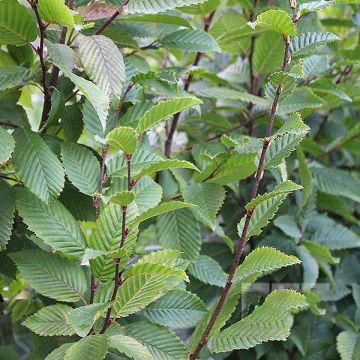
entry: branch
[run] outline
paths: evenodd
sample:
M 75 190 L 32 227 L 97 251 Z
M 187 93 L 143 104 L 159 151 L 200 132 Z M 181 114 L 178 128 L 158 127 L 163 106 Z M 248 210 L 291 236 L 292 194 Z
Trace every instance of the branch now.
M 251 39 L 250 52 L 248 58 L 249 63 L 250 83 L 250 94 L 254 94 L 255 95 L 257 91 L 256 90 L 258 81 L 258 77 L 254 75 L 253 57 L 255 49 L 256 36 L 252 36 Z M 255 122 L 255 120 L 251 115 L 248 124 L 248 132 L 250 136 L 252 135 Z M 258 0 L 254 0 L 253 4 L 253 8 L 249 16 L 249 21 L 253 23 L 256 8 Z M 251 111 L 253 107 L 253 103 L 250 103 L 247 108 L 250 114 Z
M 122 276 L 123 272 L 120 269 L 120 264 L 121 258 L 115 258 L 115 266 L 114 283 L 114 287 L 110 302 L 116 299 L 118 288 L 122 285 L 123 281 Z M 129 231 L 126 227 L 127 206 L 122 206 L 121 210 L 122 212 L 122 233 L 120 242 L 119 249 L 122 249 L 125 243 L 126 238 L 127 238 Z M 127 187 L 129 192 L 133 188 L 134 184 L 131 177 L 131 159 L 132 159 L 130 154 L 123 154 L 127 162 L 127 175 L 128 185 Z M 100 335 L 104 333 L 110 324 L 110 320 L 112 308 L 112 305 L 107 311 L 105 319 L 104 324 L 100 332 Z
M 164 153 L 167 158 L 169 158 L 171 154 L 171 150 L 173 138 L 175 132 L 178 125 L 179 120 L 181 113 L 182 112 L 179 112 L 174 115 L 171 124 L 165 143 L 165 148 Z M 205 19 L 204 32 L 208 32 L 213 19 L 214 18 L 215 10 Z M 189 74 L 184 82 L 184 91 L 186 92 L 188 91 L 190 86 L 193 79 L 193 77 L 190 73 L 190 76 Z M 197 52 L 195 59 L 192 65 L 193 67 L 198 66 L 199 63 L 202 57 L 203 53 L 199 52 Z
M 42 79 L 41 81 L 43 89 L 44 95 L 44 103 L 40 125 L 40 129 L 44 125 L 47 120 L 49 113 L 51 109 L 51 94 L 47 86 L 46 81 L 46 74 L 48 69 L 45 64 L 44 55 L 44 41 L 46 37 L 46 27 L 41 18 L 38 9 L 36 1 L 29 1 L 30 4 L 36 16 L 37 22 L 39 27 L 40 35 L 40 40 L 39 47 L 35 50 L 39 57 L 41 67 L 42 75 Z
M 124 10 L 130 0 L 126 0 L 119 8 L 119 9 L 115 11 L 111 17 L 106 20 L 104 24 L 102 24 L 94 34 L 94 35 L 98 35 L 102 33 Z
M 189 360 L 196 360 L 202 349 L 207 343 L 211 331 L 225 303 L 231 287 L 232 285 L 236 270 L 239 265 L 247 240 L 250 222 L 254 213 L 254 209 L 248 209 L 246 212 L 245 222 L 236 251 L 234 258 L 231 265 L 227 281 L 216 307 L 206 328 L 194 352 L 190 355 Z M 257 170 L 255 176 L 251 193 L 251 199 L 255 198 L 258 194 L 260 184 L 265 168 L 265 156 L 270 143 L 270 137 L 272 133 L 273 126 L 277 109 L 279 105 L 280 96 L 284 87 L 280 85 L 276 88 L 276 93 L 272 105 L 265 137 L 261 153 Z M 291 38 L 287 36 L 288 37 L 284 37 L 285 48 L 283 60 L 282 71 L 286 71 L 291 59 L 289 48 Z M 291 7 L 293 10 L 293 22 L 297 21 L 296 1 L 290 1 Z

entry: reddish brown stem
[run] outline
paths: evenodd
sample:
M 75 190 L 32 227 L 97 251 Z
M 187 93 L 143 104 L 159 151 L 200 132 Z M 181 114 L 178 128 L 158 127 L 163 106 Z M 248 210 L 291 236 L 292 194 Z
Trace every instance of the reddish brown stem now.
M 130 0 L 126 0 L 119 8 L 119 9 L 114 12 L 112 16 L 105 21 L 96 31 L 94 34 L 97 35 L 101 34 L 124 10 Z
M 116 298 L 118 290 L 122 283 L 123 282 L 122 277 L 122 271 L 120 271 L 120 263 L 121 259 L 116 257 L 115 262 L 114 283 L 114 287 L 110 301 L 114 301 Z M 119 249 L 122 249 L 125 244 L 126 239 L 128 235 L 128 231 L 126 227 L 127 206 L 122 206 L 122 232 L 121 239 L 119 245 Z M 128 182 L 127 186 L 129 192 L 131 190 L 133 186 L 131 175 L 131 155 L 125 153 L 125 157 L 127 162 L 127 178 Z M 102 334 L 104 333 L 110 324 L 112 307 L 110 307 L 107 311 L 103 326 L 100 332 Z
M 197 359 L 203 347 L 207 344 L 209 336 L 214 325 L 219 316 L 228 296 L 230 290 L 234 279 L 236 270 L 239 265 L 246 243 L 248 240 L 248 231 L 250 222 L 254 213 L 254 209 L 247 209 L 243 230 L 241 234 L 239 243 L 236 249 L 235 255 L 230 268 L 228 278 L 222 293 L 208 324 L 197 346 L 192 354 L 190 355 L 189 360 L 193 360 Z M 253 183 L 251 194 L 251 199 L 255 198 L 258 194 L 260 184 L 265 168 L 265 156 L 270 143 L 270 138 L 272 131 L 277 109 L 279 104 L 280 96 L 283 89 L 282 85 L 278 85 L 275 96 L 272 104 L 267 128 L 258 166 Z M 289 49 L 290 41 L 290 37 L 285 37 L 284 40 L 285 44 L 285 48 L 282 69 L 285 72 L 290 61 L 290 53 Z
M 171 122 L 171 125 L 167 134 L 165 142 L 165 146 L 164 153 L 167 158 L 169 158 L 171 154 L 171 150 L 174 134 L 177 128 L 180 118 L 181 112 L 177 112 L 174 116 Z M 214 16 L 215 14 L 215 10 L 205 19 L 204 32 L 208 32 Z M 187 77 L 184 82 L 184 91 L 187 92 L 190 86 L 193 79 L 193 77 L 190 73 Z M 203 55 L 203 52 L 197 52 L 196 56 L 192 65 L 194 67 L 198 65 Z

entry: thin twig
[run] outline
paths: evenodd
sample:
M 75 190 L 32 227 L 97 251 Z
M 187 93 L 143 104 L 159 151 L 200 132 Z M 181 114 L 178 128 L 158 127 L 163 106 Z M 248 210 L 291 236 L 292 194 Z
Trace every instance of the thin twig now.
M 248 240 L 248 233 L 250 222 L 254 213 L 254 209 L 252 207 L 246 211 L 246 215 L 244 225 L 236 251 L 235 256 L 231 265 L 227 281 L 219 300 L 208 324 L 194 352 L 190 355 L 189 360 L 196 360 L 203 347 L 207 344 L 209 336 L 214 325 L 219 316 L 222 309 L 225 304 L 228 295 L 234 279 L 236 270 L 239 265 L 245 246 Z M 276 114 L 277 109 L 279 105 L 280 96 L 284 87 L 280 84 L 277 88 L 275 96 L 272 105 L 265 137 L 261 153 L 257 170 L 255 176 L 251 193 L 251 199 L 255 198 L 258 194 L 260 183 L 263 176 L 265 165 L 265 156 L 270 143 L 270 139 Z M 285 72 L 291 59 L 289 48 L 291 38 L 288 36 L 284 38 L 285 48 L 282 69 Z M 297 20 L 296 1 L 290 1 L 293 12 L 293 22 Z
M 115 259 L 114 287 L 110 302 L 111 301 L 115 301 L 119 287 L 122 285 L 123 281 L 122 276 L 123 272 L 120 269 L 120 264 L 121 260 L 120 257 L 116 258 Z M 129 231 L 126 227 L 127 206 L 122 206 L 121 210 L 122 212 L 122 233 L 120 242 L 119 249 L 123 248 L 125 244 L 125 241 L 129 233 Z M 134 184 L 131 177 L 131 155 L 127 154 L 123 154 L 127 162 L 127 175 L 128 185 L 127 187 L 129 192 L 133 188 Z M 110 319 L 111 317 L 112 305 L 107 311 L 103 326 L 100 332 L 100 334 L 104 333 L 110 324 Z
M 181 112 L 179 112 L 174 115 L 165 142 L 165 146 L 164 153 L 167 158 L 169 158 L 171 154 L 172 141 L 173 141 L 174 134 L 177 128 Z M 208 32 L 213 19 L 215 14 L 215 10 L 205 19 L 204 32 Z M 187 92 L 193 79 L 193 78 L 192 74 L 189 74 L 184 82 L 184 91 Z M 193 67 L 198 66 L 199 63 L 203 55 L 203 53 L 201 52 L 197 52 L 195 59 L 192 65 Z
M 46 122 L 51 109 L 51 93 L 50 93 L 46 83 L 46 74 L 48 69 L 45 64 L 44 53 L 44 43 L 46 36 L 46 26 L 43 22 L 40 16 L 37 5 L 37 1 L 29 1 L 30 4 L 35 14 L 39 28 L 40 34 L 40 40 L 39 47 L 35 50 L 39 57 L 42 74 L 42 79 L 41 81 L 43 89 L 44 95 L 44 102 L 40 125 L 40 129 Z
M 251 39 L 250 51 L 248 57 L 249 66 L 250 82 L 250 94 L 254 94 L 255 95 L 257 91 L 256 92 L 258 81 L 258 77 L 254 73 L 253 57 L 255 49 L 256 37 L 256 36 L 252 36 Z M 255 123 L 255 119 L 250 115 L 250 118 L 248 124 L 248 134 L 251 136 L 253 133 L 253 131 Z M 249 21 L 253 23 L 256 8 L 258 0 L 254 0 L 252 9 L 249 16 Z M 247 108 L 247 109 L 249 113 L 250 114 L 253 107 L 253 103 L 250 103 Z
M 119 8 L 119 9 L 115 11 L 111 17 L 106 20 L 104 24 L 103 24 L 98 28 L 94 34 L 97 35 L 101 34 L 124 10 L 130 0 L 126 0 Z
M 100 213 L 100 203 L 101 201 L 100 196 L 102 195 L 104 184 L 105 184 L 107 180 L 107 176 L 105 166 L 107 156 L 108 152 L 108 147 L 103 145 L 102 149 L 101 166 L 99 183 L 98 190 L 98 195 L 93 197 L 93 202 L 95 209 L 96 220 L 97 218 L 98 220 Z M 95 293 L 97 288 L 95 278 L 92 274 L 91 276 L 90 294 L 90 298 L 89 303 L 92 304 L 94 300 Z

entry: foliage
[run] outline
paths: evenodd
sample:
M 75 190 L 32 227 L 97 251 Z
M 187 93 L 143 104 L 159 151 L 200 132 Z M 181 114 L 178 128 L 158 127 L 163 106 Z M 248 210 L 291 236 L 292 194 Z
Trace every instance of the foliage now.
M 229 0 L 0 0 L 0 359 L 92 360 L 301 359 L 360 360 L 360 248 L 359 103 L 359 1 Z

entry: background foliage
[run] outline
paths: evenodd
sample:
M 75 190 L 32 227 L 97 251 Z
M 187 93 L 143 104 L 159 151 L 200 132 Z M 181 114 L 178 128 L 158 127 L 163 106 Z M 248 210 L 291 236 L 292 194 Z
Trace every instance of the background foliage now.
M 360 359 L 360 247 L 359 211 L 360 191 L 359 48 L 359 0 L 318 1 L 208 0 L 96 0 L 0 0 L 0 359 L 91 359 L 180 360 L 200 358 L 205 359 Z

